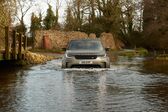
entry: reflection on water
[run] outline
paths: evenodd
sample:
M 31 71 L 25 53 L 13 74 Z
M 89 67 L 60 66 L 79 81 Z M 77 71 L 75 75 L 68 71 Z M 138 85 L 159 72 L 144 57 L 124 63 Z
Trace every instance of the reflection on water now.
M 142 70 L 142 64 L 143 58 L 124 59 L 120 57 L 117 62 L 113 63 L 112 64 L 110 69 L 69 69 L 61 70 L 61 60 L 57 60 L 51 61 L 44 65 L 40 65 L 32 67 L 28 69 L 16 70 L 11 70 L 7 72 L 0 72 L 0 112 L 71 112 L 101 112 L 122 111 L 126 112 L 143 111 L 168 111 L 168 76 L 163 74 L 157 74 L 145 73 L 141 72 Z
M 168 69 L 167 71 L 168 67 L 168 61 L 164 60 L 148 59 L 150 60 L 145 60 L 144 63 L 144 71 L 150 72 L 153 73 L 163 73 L 168 75 Z

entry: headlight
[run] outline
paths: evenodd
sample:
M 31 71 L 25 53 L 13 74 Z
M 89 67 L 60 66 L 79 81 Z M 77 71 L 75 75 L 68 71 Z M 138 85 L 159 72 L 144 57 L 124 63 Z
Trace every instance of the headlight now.
M 105 54 L 103 54 L 98 56 L 102 57 L 107 57 L 107 55 Z
M 74 56 L 68 53 L 66 53 L 65 56 L 66 58 L 70 58 Z

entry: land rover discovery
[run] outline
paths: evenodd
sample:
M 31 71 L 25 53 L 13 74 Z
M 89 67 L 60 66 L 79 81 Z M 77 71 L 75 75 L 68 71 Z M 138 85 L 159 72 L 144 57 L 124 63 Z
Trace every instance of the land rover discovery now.
M 110 67 L 110 63 L 109 58 L 106 53 L 105 49 L 104 49 L 100 40 L 98 39 L 81 39 L 77 40 L 71 40 L 65 53 L 63 57 L 62 64 L 62 68 L 84 68 L 88 67 L 95 68 L 108 68 Z

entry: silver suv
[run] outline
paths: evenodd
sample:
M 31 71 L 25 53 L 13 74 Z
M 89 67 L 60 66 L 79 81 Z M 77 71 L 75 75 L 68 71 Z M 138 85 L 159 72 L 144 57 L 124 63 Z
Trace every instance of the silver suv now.
M 100 40 L 96 39 L 80 39 L 78 40 L 74 40 L 70 41 L 70 42 L 67 49 L 66 50 L 65 54 L 62 61 L 62 68 L 81 68 L 85 67 L 100 68 L 108 68 L 110 67 L 110 63 L 109 58 L 106 53 L 105 49 L 104 49 Z

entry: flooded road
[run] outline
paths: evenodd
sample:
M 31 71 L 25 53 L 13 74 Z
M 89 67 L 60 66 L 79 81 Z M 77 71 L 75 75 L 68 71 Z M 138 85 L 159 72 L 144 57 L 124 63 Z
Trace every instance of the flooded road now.
M 10 70 L 6 72 L 0 72 L 0 112 L 116 112 L 130 112 L 139 111 L 164 112 L 168 111 L 168 75 L 164 74 L 154 73 L 149 73 L 142 69 L 142 64 L 143 58 L 138 57 L 130 59 L 126 59 L 121 57 L 117 62 L 111 64 L 111 69 L 61 69 L 61 60 L 54 60 L 47 63 L 43 65 L 39 65 L 24 69 L 20 70 Z

